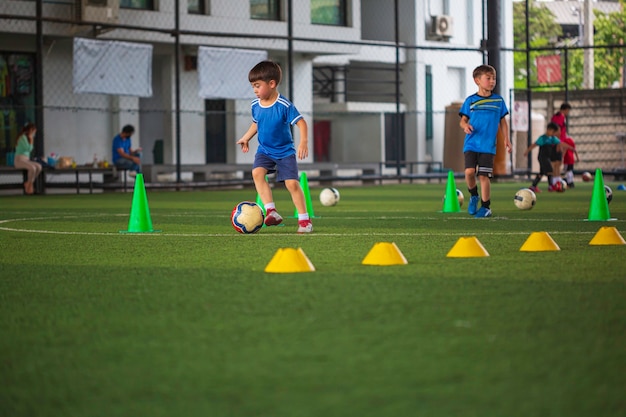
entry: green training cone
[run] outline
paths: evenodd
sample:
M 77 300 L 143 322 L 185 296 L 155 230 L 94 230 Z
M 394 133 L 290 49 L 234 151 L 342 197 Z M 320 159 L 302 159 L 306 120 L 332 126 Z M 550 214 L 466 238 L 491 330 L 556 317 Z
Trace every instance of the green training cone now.
M 140 172 L 135 177 L 135 182 L 129 222 L 127 231 L 119 231 L 122 233 L 144 233 L 159 232 L 154 230 L 153 229 L 144 182 L 143 176 Z
M 309 218 L 315 218 L 314 211 L 311 198 L 309 184 L 308 186 L 308 181 L 306 172 L 302 172 L 300 175 L 300 185 L 302 189 L 304 196 L 306 205 L 307 213 L 309 214 Z M 294 214 L 294 218 L 298 218 L 298 212 L 295 208 Z
M 596 169 L 593 190 L 588 217 L 588 221 L 606 221 L 610 219 L 610 214 L 605 192 L 602 171 L 601 169 Z
M 446 192 L 443 203 L 443 207 L 442 212 L 447 213 L 455 213 L 460 212 L 460 207 L 456 191 L 456 186 L 453 171 L 449 171 L 447 181 Z
M 256 204 L 260 206 L 264 214 L 266 213 L 266 211 L 263 203 L 261 199 L 259 194 L 257 192 L 256 199 Z M 267 174 L 265 177 L 265 181 L 268 182 L 268 177 Z M 264 224 L 263 226 L 265 226 Z

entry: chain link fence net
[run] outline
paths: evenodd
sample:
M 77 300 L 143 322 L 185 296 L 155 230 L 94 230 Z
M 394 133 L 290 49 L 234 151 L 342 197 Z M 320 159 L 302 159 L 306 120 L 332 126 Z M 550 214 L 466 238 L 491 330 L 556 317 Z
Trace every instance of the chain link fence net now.
M 349 17 L 338 1 L 315 1 L 311 7 L 297 8 L 290 20 L 281 2 L 249 0 L 250 21 L 230 18 L 229 2 L 181 1 L 178 20 L 174 2 L 158 2 L 159 12 L 150 12 L 158 4 L 146 0 L 123 0 L 96 24 L 84 23 L 91 18 L 76 0 L 42 1 L 42 44 L 37 44 L 37 1 L 6 0 L 0 8 L 0 35 L 4 41 L 0 57 L 3 78 L 0 125 L 0 163 L 5 163 L 6 153 L 13 148 L 20 126 L 43 115 L 41 154 L 68 153 L 80 164 L 111 157 L 111 141 L 125 123 L 138 127 L 134 141 L 143 147 L 145 164 L 193 164 L 251 162 L 236 155 L 237 132 L 242 132 L 250 122 L 250 99 L 227 100 L 199 96 L 198 49 L 201 45 L 268 52 L 268 57 L 280 63 L 285 73 L 278 91 L 292 99 L 310 124 L 310 162 L 388 162 L 389 172 L 395 172 L 397 161 L 413 161 L 421 164 L 402 164 L 403 172 L 457 168 L 446 159 L 446 147 L 455 146 L 459 156 L 463 142 L 458 128 L 458 107 L 473 86 L 468 84 L 471 77 L 456 62 L 487 62 L 481 48 L 432 47 L 403 43 L 396 47 L 392 9 L 377 17 L 380 23 L 377 32 L 355 31 L 343 26 Z M 582 170 L 624 168 L 623 145 L 618 132 L 626 132 L 623 74 L 624 47 L 596 45 L 592 50 L 597 59 L 617 67 L 617 79 L 595 79 L 594 88 L 583 87 L 588 78 L 584 47 L 529 52 L 530 81 L 525 87 L 500 92 L 510 103 L 512 123 L 519 103 L 530 118 L 531 131 L 512 131 L 516 151 L 511 158 L 509 170 L 533 171 L 532 161 L 519 155 L 545 129 L 545 124 L 564 100 L 572 103 L 568 131 L 576 142 L 581 161 L 576 167 Z M 119 93 L 141 78 L 142 65 L 128 53 L 116 53 L 120 61 L 96 60 L 89 49 L 75 55 L 76 38 L 116 43 L 122 50 L 126 42 L 150 47 L 149 94 Z M 90 64 L 93 77 L 110 65 L 118 69 L 106 72 L 112 93 L 76 92 L 74 67 Z M 364 145 L 384 143 L 380 151 L 341 140 L 346 135 L 362 137 Z M 524 52 L 504 50 L 501 59 L 511 62 Z M 249 23 L 260 26 L 260 35 L 249 36 Z M 223 16 L 206 25 L 206 16 Z M 235 81 L 248 85 L 247 79 Z

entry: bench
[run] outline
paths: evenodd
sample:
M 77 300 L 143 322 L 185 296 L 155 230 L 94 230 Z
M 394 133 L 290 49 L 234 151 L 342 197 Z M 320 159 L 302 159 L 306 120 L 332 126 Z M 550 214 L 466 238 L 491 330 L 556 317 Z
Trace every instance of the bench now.
M 192 182 L 197 183 L 228 179 L 243 179 L 251 177 L 252 164 L 180 164 L 181 182 Z M 146 183 L 171 183 L 176 181 L 177 166 L 174 164 L 159 164 L 157 165 L 143 165 L 142 170 L 143 176 Z
M 114 167 L 101 168 L 99 167 L 80 166 L 75 168 L 44 168 L 42 173 L 35 182 L 35 189 L 37 193 L 45 193 L 46 189 L 51 188 L 75 188 L 78 195 L 80 192 L 81 188 L 88 188 L 90 194 L 93 193 L 94 188 L 105 188 L 104 184 L 108 181 L 116 181 L 118 176 L 118 170 Z M 24 169 L 4 166 L 0 168 L 0 175 L 4 176 L 0 184 L 0 189 L 14 189 L 23 188 L 23 184 L 27 179 L 27 171 Z M 121 184 L 125 191 L 127 185 L 126 170 L 124 173 Z M 102 180 L 98 181 L 93 175 L 102 174 Z M 62 177 L 55 181 L 54 177 Z M 15 179 L 10 179 L 12 175 Z
M 88 188 L 90 194 L 93 193 L 94 188 L 105 188 L 105 183 L 118 180 L 118 168 L 111 166 L 106 168 L 86 166 L 78 166 L 74 168 L 50 168 L 44 169 L 45 179 L 44 188 L 67 188 L 69 187 L 76 188 L 76 194 L 80 193 L 81 188 Z M 126 171 L 124 171 L 124 175 L 121 183 L 124 189 L 126 189 Z M 95 180 L 94 175 L 101 174 L 101 180 Z M 55 177 L 62 177 L 56 180 Z
M 13 167 L 5 166 L 0 166 L 0 175 L 2 176 L 2 180 L 0 180 L 0 189 L 22 189 L 25 194 L 24 184 L 27 180 L 27 170 Z

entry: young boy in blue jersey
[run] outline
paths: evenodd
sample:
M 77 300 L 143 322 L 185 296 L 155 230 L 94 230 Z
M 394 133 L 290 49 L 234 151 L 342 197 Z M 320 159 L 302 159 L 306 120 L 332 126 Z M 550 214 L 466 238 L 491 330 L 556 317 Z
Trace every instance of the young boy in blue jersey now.
M 271 188 L 266 180 L 266 174 L 277 172 L 276 181 L 284 182 L 298 213 L 298 233 L 311 233 L 313 227 L 306 209 L 306 201 L 300 185 L 296 158 L 303 159 L 308 156 L 308 138 L 307 123 L 294 105 L 276 90 L 283 76 L 280 66 L 272 61 L 262 61 L 250 70 L 248 77 L 257 98 L 251 103 L 252 123 L 249 129 L 237 142 L 244 153 L 249 151 L 249 141 L 258 133 L 258 147 L 253 166 L 252 174 L 256 189 L 266 210 L 265 226 L 279 225 L 283 220 L 276 210 Z M 299 128 L 300 140 L 296 151 L 290 128 L 294 124 Z
M 490 65 L 480 65 L 473 72 L 473 78 L 478 87 L 478 92 L 466 98 L 460 110 L 460 126 L 466 134 L 463 149 L 465 161 L 465 178 L 470 196 L 470 201 L 468 207 L 468 213 L 478 218 L 488 217 L 492 215 L 490 207 L 490 182 L 493 175 L 493 169 L 496 150 L 497 136 L 499 132 L 503 136 L 507 152 L 511 152 L 508 124 L 505 117 L 509 112 L 503 98 L 497 94 L 493 93 L 496 83 L 496 70 Z M 481 191 L 481 206 L 478 210 L 479 198 L 477 180 L 477 176 L 480 183 Z
M 571 146 L 561 142 L 557 135 L 559 132 L 559 125 L 554 122 L 550 122 L 547 126 L 545 134 L 541 135 L 535 142 L 528 147 L 524 153 L 525 158 L 535 147 L 539 147 L 538 160 L 540 168 L 540 172 L 536 176 L 529 188 L 536 193 L 541 192 L 537 186 L 544 175 L 547 176 L 549 186 L 548 191 L 554 191 L 553 180 L 553 166 L 552 162 L 554 151 L 561 153 L 565 149 L 571 149 Z

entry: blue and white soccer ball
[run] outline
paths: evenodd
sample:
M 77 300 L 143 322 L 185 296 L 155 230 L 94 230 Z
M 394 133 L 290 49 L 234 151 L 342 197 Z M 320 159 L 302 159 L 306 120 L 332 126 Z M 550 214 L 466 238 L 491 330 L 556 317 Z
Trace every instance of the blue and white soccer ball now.
M 260 206 L 254 202 L 245 201 L 237 204 L 232 211 L 231 218 L 231 222 L 235 230 L 243 234 L 250 234 L 258 232 L 262 228 L 264 221 L 264 213 Z

